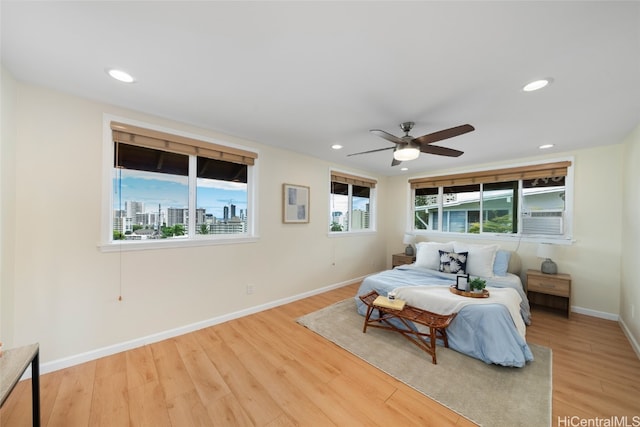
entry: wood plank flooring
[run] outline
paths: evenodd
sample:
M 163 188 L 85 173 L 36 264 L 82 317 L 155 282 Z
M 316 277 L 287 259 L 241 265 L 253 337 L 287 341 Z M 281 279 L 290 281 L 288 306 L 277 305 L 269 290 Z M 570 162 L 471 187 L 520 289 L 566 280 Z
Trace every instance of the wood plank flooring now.
M 185 335 L 41 376 L 41 420 L 44 427 L 107 426 L 291 426 L 298 425 L 327 426 L 472 426 L 469 421 L 297 324 L 295 318 L 356 294 L 358 284 L 349 286 Z M 586 419 L 640 415 L 640 362 L 617 323 L 573 313 L 570 321 L 560 314 L 533 309 L 533 324 L 527 331 L 528 341 L 553 348 L 553 425 L 565 416 Z M 30 381 L 22 381 L 0 411 L 0 427 L 31 426 Z

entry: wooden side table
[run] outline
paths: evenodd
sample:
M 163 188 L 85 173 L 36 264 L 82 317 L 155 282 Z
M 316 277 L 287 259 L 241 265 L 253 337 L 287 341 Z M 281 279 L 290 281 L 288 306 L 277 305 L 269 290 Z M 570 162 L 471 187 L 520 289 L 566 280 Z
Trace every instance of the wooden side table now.
M 6 350 L 0 357 L 0 408 L 2 406 L 25 371 L 30 363 L 32 370 L 32 423 L 34 427 L 40 427 L 40 410 L 39 377 L 39 346 L 37 343 L 32 345 Z
M 527 272 L 527 292 L 530 303 L 542 305 L 556 309 L 561 309 L 567 313 L 567 317 L 570 318 L 571 306 L 571 276 L 567 274 L 545 274 L 538 270 L 529 269 Z
M 397 254 L 393 254 L 392 257 L 392 268 L 394 268 L 401 265 L 410 264 L 414 263 L 416 259 L 415 256 L 410 256 L 406 255 L 403 253 L 399 253 Z

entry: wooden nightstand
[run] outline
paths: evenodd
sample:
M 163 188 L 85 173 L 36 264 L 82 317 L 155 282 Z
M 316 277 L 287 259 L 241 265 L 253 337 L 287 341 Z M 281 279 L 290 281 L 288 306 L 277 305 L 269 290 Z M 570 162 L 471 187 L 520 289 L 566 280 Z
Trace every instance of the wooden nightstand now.
M 399 253 L 397 254 L 393 254 L 392 257 L 392 268 L 395 268 L 396 266 L 414 263 L 416 258 L 414 257 L 416 256 L 410 256 L 406 255 L 403 253 Z
M 567 274 L 545 274 L 538 270 L 529 269 L 527 272 L 527 292 L 530 303 L 542 305 L 557 309 L 565 310 L 568 318 L 570 318 L 571 306 L 571 276 Z

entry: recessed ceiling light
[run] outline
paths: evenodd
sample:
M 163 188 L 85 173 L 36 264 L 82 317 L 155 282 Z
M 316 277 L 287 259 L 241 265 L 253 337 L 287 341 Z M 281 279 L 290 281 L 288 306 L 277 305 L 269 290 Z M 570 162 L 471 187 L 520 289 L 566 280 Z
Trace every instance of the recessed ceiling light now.
M 111 77 L 119 81 L 126 83 L 132 83 L 135 81 L 133 77 L 131 75 L 124 71 L 116 69 L 108 69 L 107 72 Z
M 523 91 L 528 92 L 535 91 L 541 89 L 545 87 L 549 84 L 551 83 L 552 79 L 548 78 L 537 80 L 529 83 L 523 87 Z
M 343 146 L 339 144 L 334 144 L 330 147 L 335 150 L 339 150 L 343 148 Z
M 408 167 L 403 167 L 399 170 L 403 171 L 407 171 L 408 169 Z
M 549 149 L 555 146 L 553 145 L 555 144 L 544 144 L 539 146 L 539 149 L 543 150 L 545 149 Z

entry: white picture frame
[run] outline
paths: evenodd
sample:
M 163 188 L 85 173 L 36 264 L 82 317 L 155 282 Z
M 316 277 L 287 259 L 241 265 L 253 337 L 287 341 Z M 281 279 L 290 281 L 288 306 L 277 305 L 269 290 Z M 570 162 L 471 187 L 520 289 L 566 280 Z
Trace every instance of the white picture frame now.
M 310 193 L 310 187 L 306 186 L 283 183 L 283 223 L 309 223 Z

